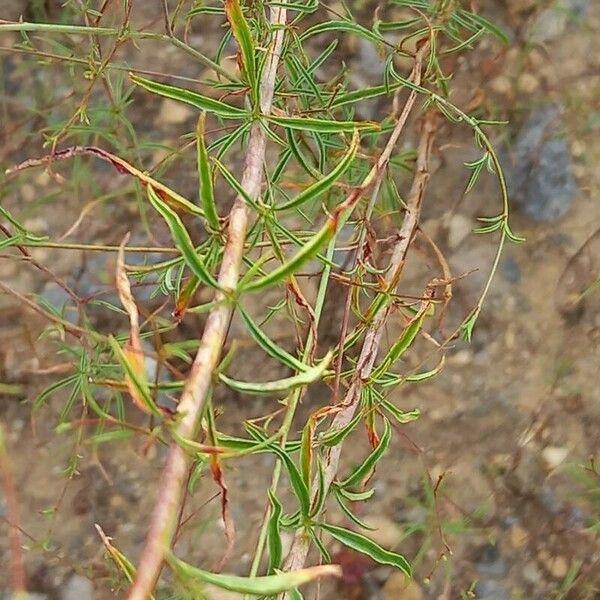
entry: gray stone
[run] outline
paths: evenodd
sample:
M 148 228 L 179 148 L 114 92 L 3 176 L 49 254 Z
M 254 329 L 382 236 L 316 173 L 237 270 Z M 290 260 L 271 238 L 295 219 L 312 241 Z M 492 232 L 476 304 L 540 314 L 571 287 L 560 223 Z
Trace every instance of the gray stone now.
M 63 585 L 60 590 L 60 600 L 93 600 L 94 594 L 93 583 L 87 578 L 77 574 L 72 574 L 69 578 Z
M 568 143 L 563 137 L 559 137 L 561 107 L 555 104 L 550 104 L 534 110 L 518 134 L 511 148 L 500 155 L 507 178 L 508 190 L 515 206 L 528 216 L 536 221 L 553 222 L 564 216 L 569 209 L 577 189 L 575 179 L 572 172 L 572 163 Z
M 502 584 L 496 581 L 484 579 L 477 582 L 475 591 L 477 600 L 509 600 L 510 594 Z
M 547 43 L 555 40 L 563 34 L 571 21 L 584 18 L 588 13 L 590 2 L 589 0 L 557 0 L 554 4 L 539 13 L 537 17 L 533 22 L 530 29 L 530 41 L 534 43 Z
M 476 567 L 477 572 L 481 575 L 487 577 L 497 577 L 499 578 L 505 576 L 508 571 L 508 565 L 501 555 L 498 548 L 495 544 L 486 544 L 479 549 Z

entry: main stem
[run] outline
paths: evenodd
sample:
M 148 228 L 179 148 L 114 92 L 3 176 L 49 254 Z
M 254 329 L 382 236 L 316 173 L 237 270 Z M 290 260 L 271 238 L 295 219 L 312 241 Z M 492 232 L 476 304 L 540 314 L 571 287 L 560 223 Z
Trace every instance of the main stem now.
M 149 530 L 135 579 L 128 595 L 128 600 L 147 600 L 154 589 L 162 568 L 165 555 L 169 551 L 177 525 L 177 520 L 184 493 L 185 483 L 189 466 L 189 460 L 185 450 L 176 443 L 171 443 L 160 481 L 158 494 Z M 208 316 L 202 339 L 179 403 L 177 411 L 180 419 L 177 428 L 177 435 L 186 439 L 195 437 L 198 424 L 205 408 L 212 375 L 217 365 L 225 339 L 233 308 L 225 293 L 219 292 L 215 298 L 219 303 Z M 238 196 L 230 212 L 226 244 L 218 280 L 221 290 L 235 291 L 239 277 L 248 223 L 248 213 L 245 200 Z M 260 108 L 263 115 L 270 114 L 272 107 L 276 75 L 284 37 L 284 26 L 286 22 L 286 7 L 280 6 L 271 9 L 270 18 L 273 33 L 268 60 L 260 86 Z M 257 199 L 260 193 L 266 146 L 266 134 L 259 121 L 252 125 L 241 185 L 250 198 Z

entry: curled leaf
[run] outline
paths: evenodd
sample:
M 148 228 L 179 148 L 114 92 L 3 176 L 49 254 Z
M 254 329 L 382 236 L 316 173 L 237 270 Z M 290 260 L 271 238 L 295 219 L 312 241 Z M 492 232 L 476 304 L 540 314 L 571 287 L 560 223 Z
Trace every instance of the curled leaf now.
M 279 574 L 259 577 L 242 577 L 224 574 L 216 574 L 196 568 L 182 561 L 170 553 L 166 558 L 176 575 L 183 583 L 196 581 L 211 584 L 223 589 L 243 594 L 252 594 L 258 596 L 271 596 L 285 592 L 323 576 L 341 577 L 341 568 L 337 565 L 322 565 Z
M 225 384 L 239 392 L 254 395 L 270 395 L 278 393 L 286 393 L 298 387 L 304 386 L 319 380 L 323 375 L 333 355 L 332 350 L 318 364 L 294 376 L 273 381 L 260 383 L 258 382 L 244 382 L 232 379 L 220 373 L 219 377 Z
M 368 538 L 360 534 L 343 528 L 328 524 L 322 524 L 321 528 L 329 533 L 335 539 L 344 545 L 354 550 L 370 557 L 378 563 L 396 567 L 402 571 L 408 577 L 412 577 L 412 570 L 407 560 L 401 555 L 383 548 Z

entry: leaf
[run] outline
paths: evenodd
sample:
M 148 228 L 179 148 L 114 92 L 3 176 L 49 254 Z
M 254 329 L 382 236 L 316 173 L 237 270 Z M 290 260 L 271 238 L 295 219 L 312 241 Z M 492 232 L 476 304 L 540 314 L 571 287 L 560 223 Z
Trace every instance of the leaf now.
M 113 336 L 109 336 L 109 342 L 115 356 L 121 365 L 125 373 L 126 381 L 128 390 L 135 404 L 143 411 L 158 417 L 163 415 L 160 410 L 153 400 L 147 380 L 143 356 L 138 352 L 129 347 L 123 350 Z
M 339 491 L 340 490 L 336 490 L 335 495 L 336 500 L 343 513 L 348 517 L 348 519 L 360 528 L 372 531 L 376 529 L 368 525 L 352 512 L 348 506 L 344 502 Z
M 225 384 L 239 392 L 254 395 L 269 395 L 279 393 L 288 392 L 293 389 L 310 384 L 320 379 L 324 373 L 333 355 L 331 350 L 323 360 L 316 365 L 294 376 L 264 383 L 256 382 L 243 382 L 232 379 L 220 373 L 219 377 Z
M 116 285 L 120 301 L 128 315 L 130 324 L 130 331 L 129 342 L 132 348 L 137 352 L 143 354 L 140 334 L 139 321 L 139 313 L 134 299 L 131 290 L 125 267 L 125 255 L 124 248 L 129 238 L 129 234 L 127 234 L 120 244 L 117 257 L 116 274 Z
M 319 249 L 332 238 L 337 228 L 337 217 L 331 217 L 325 224 L 293 257 L 263 277 L 251 283 L 241 286 L 240 292 L 253 292 L 258 291 L 275 284 L 295 274 L 298 269 L 308 260 L 318 253 Z
M 247 21 L 240 6 L 239 0 L 225 0 L 225 12 L 234 36 L 240 48 L 242 71 L 253 93 L 256 93 L 256 84 L 257 80 L 255 50 L 255 44 Z
M 310 511 L 310 497 L 307 485 L 303 479 L 297 466 L 287 452 L 274 443 L 269 443 L 267 447 L 272 452 L 282 461 L 288 472 L 289 479 L 295 495 L 298 500 L 301 514 L 304 519 L 308 519 Z M 249 433 L 261 441 L 265 441 L 266 437 L 257 427 L 247 422 L 246 427 Z
M 173 312 L 173 317 L 178 321 L 182 320 L 188 308 L 189 303 L 199 286 L 200 282 L 199 278 L 196 275 L 192 274 L 184 288 L 180 292 L 177 297 L 175 305 L 175 309 Z
M 382 400 L 381 404 L 387 411 L 391 413 L 398 423 L 402 424 L 406 424 L 414 421 L 419 418 L 421 413 L 419 409 L 414 409 L 407 412 L 403 411 L 396 407 L 393 403 L 388 400 Z
M 349 150 L 335 168 L 327 175 L 323 177 L 306 189 L 293 199 L 283 204 L 276 206 L 274 210 L 283 210 L 299 206 L 325 193 L 348 169 L 351 165 L 356 155 L 359 144 L 359 137 L 358 130 L 355 130 Z
M 324 432 L 319 435 L 319 443 L 326 446 L 331 447 L 338 445 L 353 431 L 362 419 L 363 414 L 359 411 L 345 427 L 338 429 L 331 429 Z
M 210 228 L 215 232 L 219 231 L 220 227 L 219 218 L 216 208 L 212 177 L 210 170 L 209 159 L 204 137 L 206 117 L 206 113 L 202 112 L 198 120 L 196 132 L 197 146 L 197 166 L 199 182 L 199 195 L 206 219 Z
M 357 130 L 375 130 L 380 129 L 380 124 L 369 121 L 362 122 L 352 121 L 342 121 L 319 119 L 304 117 L 283 117 L 270 115 L 266 117 L 268 121 L 276 124 L 288 129 L 292 129 L 325 133 L 342 133 L 344 132 L 351 133 Z
M 102 541 L 107 553 L 117 568 L 131 584 L 133 581 L 136 571 L 135 567 L 124 554 L 117 549 L 112 543 L 112 539 L 106 535 L 100 526 L 96 524 L 95 527 Z
M 130 73 L 130 79 L 137 85 L 155 94 L 185 103 L 193 106 L 199 109 L 219 116 L 226 119 L 244 119 L 249 117 L 249 113 L 244 110 L 186 89 L 149 80 Z
M 403 85 L 401 82 L 389 85 L 380 85 L 356 90 L 337 96 L 331 105 L 331 109 L 336 108 L 350 104 L 354 104 L 360 101 L 384 95 L 388 95 Z
M 332 537 L 347 547 L 370 557 L 380 564 L 390 565 L 399 569 L 408 577 L 412 577 L 412 570 L 407 560 L 401 555 L 391 551 L 384 549 L 368 538 L 360 534 L 343 528 L 328 524 L 321 524 L 321 528 L 328 532 Z
M 372 378 L 376 379 L 380 376 L 404 354 L 412 344 L 422 327 L 423 322 L 428 312 L 426 309 L 421 309 L 419 313 L 412 319 L 402 333 L 400 337 L 392 346 L 378 367 L 372 372 Z
M 211 573 L 194 567 L 180 560 L 170 552 L 167 556 L 167 560 L 178 578 L 184 580 L 193 580 L 211 584 L 223 589 L 243 594 L 249 594 L 267 596 L 271 596 L 282 593 L 321 577 L 326 576 L 341 577 L 341 568 L 337 565 L 325 565 L 307 568 L 285 573 L 259 577 L 241 577 L 232 575 Z
M 283 510 L 282 505 L 272 491 L 268 489 L 268 494 L 271 507 L 271 513 L 268 525 L 268 537 L 267 537 L 269 552 L 269 560 L 268 573 L 270 574 L 280 567 L 283 556 L 283 552 L 281 536 L 281 518 Z
M 260 327 L 258 327 L 247 312 L 240 306 L 238 310 L 253 340 L 268 354 L 290 368 L 297 371 L 305 372 L 311 368 L 293 356 L 269 339 Z
M 388 420 L 384 417 L 384 432 L 377 446 L 361 464 L 353 470 L 351 474 L 343 481 L 338 484 L 340 488 L 352 487 L 360 484 L 364 478 L 368 476 L 381 458 L 389 446 L 391 438 L 391 428 Z
M 152 186 L 148 186 L 148 196 L 152 205 L 163 218 L 168 225 L 174 243 L 181 252 L 184 259 L 187 265 L 203 284 L 219 289 L 218 283 L 201 260 L 182 221 L 179 216 L 162 201 L 155 192 Z
M 353 33 L 363 38 L 373 42 L 380 43 L 384 42 L 383 38 L 382 38 L 375 33 L 356 23 L 344 20 L 334 20 L 320 23 L 309 28 L 300 36 L 300 40 L 303 41 L 313 36 L 326 32 L 332 32 L 337 36 L 339 36 L 341 32 Z

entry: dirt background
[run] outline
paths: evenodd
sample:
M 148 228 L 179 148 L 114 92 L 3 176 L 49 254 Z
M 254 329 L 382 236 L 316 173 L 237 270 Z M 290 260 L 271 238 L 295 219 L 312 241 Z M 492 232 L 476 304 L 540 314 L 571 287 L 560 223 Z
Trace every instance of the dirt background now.
M 600 599 L 598 528 L 600 523 L 599 479 L 590 467 L 590 457 L 598 456 L 600 413 L 599 378 L 600 302 L 594 293 L 573 307 L 568 293 L 599 278 L 600 174 L 600 60 L 597 50 L 600 28 L 600 4 L 592 0 L 557 9 L 555 2 L 505 1 L 485 8 L 513 37 L 508 49 L 488 39 L 456 66 L 452 99 L 460 107 L 484 107 L 489 115 L 511 121 L 497 136 L 499 146 L 515 149 L 531 116 L 550 103 L 560 107 L 558 130 L 569 151 L 552 165 L 572 175 L 576 192 L 561 199 L 561 217 L 536 221 L 523 197 L 512 221 L 514 230 L 528 239 L 525 244 L 508 246 L 472 343 L 455 342 L 448 353 L 446 369 L 431 383 L 400 388 L 393 399 L 404 409 L 420 407 L 422 418 L 404 427 L 377 472 L 374 498 L 356 511 L 376 529 L 373 538 L 401 552 L 415 564 L 416 579 L 408 585 L 401 577 L 332 545 L 333 557 L 344 564 L 345 576 L 338 586 L 324 585 L 321 598 L 390 599 Z M 98 524 L 135 563 L 143 542 L 165 452 L 129 441 L 96 446 L 53 430 L 67 398 L 58 395 L 31 420 L 31 402 L 55 377 L 65 359 L 43 332 L 45 324 L 18 301 L 0 294 L 0 382 L 13 388 L 0 398 L 0 416 L 7 432 L 8 453 L 16 483 L 31 598 L 121 598 L 120 579 L 106 557 L 94 525 Z M 434 175 L 427 195 L 423 228 L 441 241 L 454 273 L 472 272 L 455 286 L 456 311 L 468 312 L 492 260 L 494 248 L 490 237 L 472 235 L 476 217 L 494 210 L 497 196 L 491 179 L 462 199 L 467 173 L 462 163 L 478 157 L 466 129 L 443 127 L 437 142 Z M 26 54 L 1 52 L 2 168 L 43 152 L 41 132 L 77 95 L 62 67 L 41 68 Z M 81 212 L 81 203 L 104 193 L 118 194 L 119 184 L 111 172 L 97 163 L 80 166 L 79 181 L 61 185 L 39 169 L 2 184 L 1 202 L 39 234 L 65 232 Z M 194 194 L 193 155 L 182 152 L 182 161 L 172 165 L 193 126 L 194 112 L 137 92 L 125 110 L 136 128 L 140 160 L 155 167 L 184 194 Z M 226 471 L 239 538 L 228 569 L 246 573 L 263 513 L 273 458 L 261 457 L 237 463 Z M 182 530 L 176 552 L 196 564 L 209 566 L 223 549 L 223 535 L 214 485 L 208 477 L 186 510 L 195 515 Z M 92 295 L 114 293 L 107 256 L 36 249 L 35 258 Z M 138 214 L 137 205 L 110 200 L 99 205 L 71 239 L 117 244 Z M 139 49 L 124 47 L 118 57 L 155 70 L 199 78 L 202 70 L 171 46 L 141 43 Z M 0 254 L 0 279 L 14 289 L 56 300 L 57 289 L 32 265 L 12 259 Z M 357 85 L 370 83 L 378 73 L 377 56 L 349 39 L 343 45 Z M 241 414 L 249 418 L 264 413 L 264 401 L 223 397 L 220 428 L 234 427 Z M 8 585 L 7 512 L 0 497 L 0 598 Z M 28 2 L 9 2 L 0 8 L 0 18 L 36 17 Z M 160 27 L 160 7 L 148 5 L 134 11 L 134 19 Z M 368 450 L 366 438 L 347 446 L 346 465 L 356 463 Z M 193 30 L 192 40 L 206 49 L 216 45 L 215 32 Z M 246 352 L 242 371 L 253 373 L 262 359 Z M 311 393 L 302 410 L 315 409 L 326 390 Z M 335 326 L 337 309 L 331 306 L 324 322 Z M 11 46 L 16 38 L 0 33 L 0 46 Z M 367 1 L 359 11 L 367 21 L 372 8 Z M 216 600 L 230 597 L 213 589 L 207 594 Z M 201 324 L 193 320 L 185 326 L 193 334 Z M 50 19 L 62 9 L 49 3 Z M 66 478 L 70 464 L 78 474 Z

